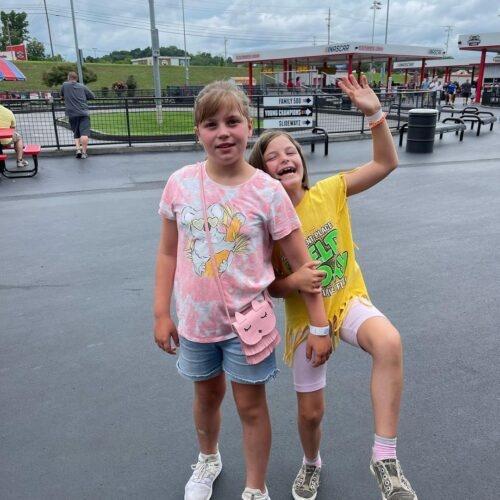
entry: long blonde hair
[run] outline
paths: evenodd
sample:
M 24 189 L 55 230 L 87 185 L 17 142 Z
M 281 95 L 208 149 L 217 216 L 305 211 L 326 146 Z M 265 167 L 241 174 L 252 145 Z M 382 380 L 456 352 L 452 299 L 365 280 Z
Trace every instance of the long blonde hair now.
M 304 157 L 302 149 L 299 143 L 289 134 L 281 130 L 269 130 L 260 135 L 260 136 L 252 149 L 249 159 L 249 163 L 256 168 L 262 170 L 267 173 L 266 163 L 264 157 L 265 152 L 271 141 L 280 136 L 286 137 L 296 148 L 302 161 L 303 169 L 304 172 L 301 184 L 304 189 L 309 190 L 309 184 L 306 161 Z

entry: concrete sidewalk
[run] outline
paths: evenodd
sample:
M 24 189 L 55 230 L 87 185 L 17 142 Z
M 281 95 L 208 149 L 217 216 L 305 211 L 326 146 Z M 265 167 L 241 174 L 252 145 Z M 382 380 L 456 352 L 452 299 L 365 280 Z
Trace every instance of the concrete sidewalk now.
M 42 158 L 36 178 L 0 181 L 0 224 L 2 269 L 0 279 L 0 420 L 1 424 L 0 492 L 1 499 L 183 499 L 183 487 L 198 452 L 191 417 L 192 386 L 177 375 L 174 360 L 158 350 L 153 341 L 151 309 L 154 263 L 160 223 L 155 211 L 165 181 L 176 168 L 201 158 L 198 152 L 185 153 L 91 156 L 85 161 L 68 158 Z M 399 458 L 420 499 L 497 499 L 499 490 L 498 365 L 500 315 L 498 305 L 500 226 L 500 134 L 497 127 L 476 137 L 469 130 L 461 144 L 452 133 L 445 136 L 432 155 L 411 155 L 400 151 L 400 168 L 372 190 L 350 199 L 354 236 L 359 247 L 358 256 L 372 299 L 400 330 L 405 346 L 405 387 L 398 444 Z M 369 391 L 370 359 L 365 353 L 342 344 L 330 361 L 322 452 L 324 467 L 319 500 L 381 498 L 368 467 L 373 432 Z M 272 500 L 287 499 L 302 456 L 295 421 L 296 410 L 290 370 L 280 363 L 281 375 L 267 387 L 273 422 L 273 446 L 268 482 Z M 240 424 L 228 392 L 220 443 L 225 469 L 216 484 L 213 499 L 236 500 L 245 485 Z M 312 182 L 370 160 L 371 141 L 332 143 L 330 157 L 307 153 Z

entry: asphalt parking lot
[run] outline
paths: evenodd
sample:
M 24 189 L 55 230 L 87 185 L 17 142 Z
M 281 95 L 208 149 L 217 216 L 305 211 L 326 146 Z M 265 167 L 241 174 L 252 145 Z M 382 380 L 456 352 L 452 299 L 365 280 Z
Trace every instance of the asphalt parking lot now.
M 150 153 L 94 156 L 87 159 L 41 158 L 39 174 L 34 179 L 0 180 L 0 317 L 0 498 L 5 499 L 180 499 L 197 452 L 191 417 L 192 385 L 177 375 L 173 359 L 160 351 L 153 342 L 151 310 L 154 264 L 160 224 L 156 211 L 164 183 L 173 170 L 200 157 L 199 153 Z M 359 247 L 358 256 L 373 301 L 401 331 L 405 349 L 405 386 L 397 453 L 420 500 L 497 499 L 500 486 L 499 379 L 498 363 L 500 208 L 500 135 L 498 124 L 492 133 L 485 129 L 479 137 L 468 131 L 462 144 L 449 133 L 430 155 L 400 154 L 401 166 L 377 187 L 350 200 L 354 236 Z M 368 468 L 373 433 L 369 392 L 370 361 L 368 355 L 342 344 L 330 361 L 322 452 L 324 465 L 319 500 L 379 499 L 380 495 Z M 302 456 L 295 423 L 295 401 L 290 372 L 280 361 L 281 375 L 267 387 L 273 421 L 273 445 L 268 481 L 272 500 L 287 499 Z M 226 397 L 220 446 L 225 469 L 214 487 L 214 500 L 240 499 L 244 478 L 240 425 L 229 393 Z M 331 143 L 330 157 L 307 153 L 312 182 L 369 160 L 370 141 Z

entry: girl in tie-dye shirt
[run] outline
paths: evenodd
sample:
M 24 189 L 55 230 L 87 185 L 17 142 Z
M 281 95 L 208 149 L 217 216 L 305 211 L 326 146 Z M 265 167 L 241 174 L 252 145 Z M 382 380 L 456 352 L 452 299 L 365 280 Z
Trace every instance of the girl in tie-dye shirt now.
M 200 449 L 198 461 L 193 467 L 194 471 L 185 488 L 185 500 L 210 499 L 212 486 L 222 467 L 218 444 L 220 424 L 220 405 L 224 396 L 226 375 L 231 382 L 234 397 L 242 423 L 246 464 L 246 486 L 242 499 L 265 500 L 269 498 L 265 482 L 271 439 L 271 432 L 264 384 L 277 373 L 274 352 L 257 365 L 249 364 L 242 351 L 240 340 L 233 332 L 217 287 L 216 271 L 221 281 L 230 315 L 242 310 L 255 299 L 259 300 L 267 287 L 275 279 L 271 259 L 273 242 L 278 240 L 292 267 L 299 269 L 309 258 L 294 208 L 281 184 L 247 163 L 244 158 L 248 138 L 252 132 L 248 99 L 236 86 L 226 82 L 216 82 L 206 87 L 198 96 L 195 105 L 196 132 L 206 152 L 207 160 L 178 170 L 169 179 L 161 197 L 159 212 L 163 219 L 163 223 L 157 261 L 155 300 L 155 340 L 160 348 L 173 355 L 179 346 L 178 372 L 195 383 L 194 417 Z M 318 327 L 328 325 L 321 297 L 314 294 L 303 294 L 312 324 Z M 316 363 L 325 363 L 332 350 L 330 339 L 319 338 L 313 346 Z M 212 243 L 214 256 L 212 261 L 207 243 L 199 176 L 204 180 L 209 236 Z M 175 292 L 178 327 L 172 320 L 170 311 L 171 295 Z

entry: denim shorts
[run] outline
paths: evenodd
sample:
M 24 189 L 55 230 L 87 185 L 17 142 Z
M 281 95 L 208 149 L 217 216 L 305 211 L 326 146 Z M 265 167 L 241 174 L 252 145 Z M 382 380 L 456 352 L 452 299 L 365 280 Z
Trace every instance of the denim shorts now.
M 242 350 L 240 341 L 237 337 L 224 341 L 212 343 L 204 343 L 194 342 L 179 336 L 180 343 L 179 356 L 177 363 L 177 369 L 182 376 L 194 382 L 207 380 L 215 377 L 224 371 L 230 381 L 245 384 L 264 384 L 277 375 L 275 351 L 260 363 L 253 365 L 248 364 Z

